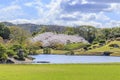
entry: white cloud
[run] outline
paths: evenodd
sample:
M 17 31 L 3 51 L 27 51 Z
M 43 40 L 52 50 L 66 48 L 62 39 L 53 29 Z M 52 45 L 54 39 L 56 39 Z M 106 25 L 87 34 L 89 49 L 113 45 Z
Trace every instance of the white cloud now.
M 108 23 L 104 24 L 105 27 L 119 27 L 120 25 L 120 21 L 112 20 Z
M 8 6 L 0 9 L 0 17 L 1 15 L 0 19 L 2 20 L 6 20 L 14 18 L 18 16 L 23 15 L 21 7 L 17 5 L 10 5 L 12 6 Z
M 6 12 L 8 11 L 12 11 L 16 10 L 21 9 L 21 7 L 17 5 L 12 5 L 1 9 L 1 11 Z
M 120 3 L 116 3 L 116 2 L 120 2 L 119 0 L 114 0 L 116 1 L 110 0 L 104 0 L 102 3 L 101 0 L 97 1 L 99 0 L 51 0 L 50 3 L 47 4 L 43 3 L 43 0 L 15 0 L 11 3 L 14 5 L 7 6 L 3 8 L 1 8 L 0 13 L 0 20 L 7 20 L 16 23 L 29 23 L 46 24 L 50 24 L 67 25 L 91 25 L 99 27 L 106 26 L 110 25 L 108 26 L 120 25 L 118 20 L 113 20 L 109 15 L 109 17 L 103 12 L 107 12 L 110 13 L 115 12 L 120 13 Z M 24 7 L 27 8 L 35 9 L 36 12 L 33 13 L 38 13 L 33 15 L 31 14 L 30 13 L 31 18 L 26 18 L 26 15 L 27 11 L 22 12 Z M 21 4 L 18 3 L 22 2 L 21 3 Z M 23 16 L 22 18 L 20 17 Z M 114 25 L 113 23 L 114 21 Z
M 111 11 L 114 11 L 119 14 L 120 14 L 120 3 L 114 3 L 112 5 L 111 3 L 111 7 L 107 10 Z
M 32 7 L 33 5 L 33 3 L 30 2 L 23 4 L 28 7 Z

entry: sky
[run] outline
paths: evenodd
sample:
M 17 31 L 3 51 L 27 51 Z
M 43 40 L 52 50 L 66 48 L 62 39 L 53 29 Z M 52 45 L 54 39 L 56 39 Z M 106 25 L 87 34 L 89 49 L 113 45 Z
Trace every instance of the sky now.
M 120 26 L 120 0 L 0 0 L 0 22 L 7 21 L 17 24 L 20 23 L 31 23 L 40 24 L 57 25 L 73 26 L 82 25 L 92 25 L 92 26 L 105 28 L 106 27 L 113 27 Z

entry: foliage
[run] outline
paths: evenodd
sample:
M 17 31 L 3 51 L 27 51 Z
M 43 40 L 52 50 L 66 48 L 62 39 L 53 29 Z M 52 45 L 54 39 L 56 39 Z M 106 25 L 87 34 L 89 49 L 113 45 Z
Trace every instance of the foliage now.
M 9 57 L 14 57 L 12 56 L 16 55 L 16 52 L 12 51 L 14 50 L 8 49 L 6 53 Z
M 53 49 L 62 50 L 64 49 L 64 44 L 58 43 L 56 42 L 52 44 L 49 46 Z
M 0 43 L 3 44 L 4 44 L 4 41 L 2 37 L 0 37 Z
M 68 51 L 70 52 L 64 53 L 67 55 L 74 55 L 75 54 L 73 50 Z
M 0 36 L 4 39 L 9 39 L 10 33 L 10 31 L 8 27 L 5 27 L 5 25 L 1 23 L 0 24 Z
M 91 26 L 81 26 L 76 28 L 76 33 L 80 35 L 78 36 L 82 36 L 83 37 L 91 43 L 93 42 L 96 36 L 96 31 L 97 29 L 95 27 Z
M 19 49 L 18 53 L 17 54 L 19 58 L 17 59 L 21 60 L 25 60 L 24 56 L 25 54 L 23 49 Z
M 64 33 L 68 35 L 74 35 L 75 33 L 75 28 L 71 27 L 65 27 L 65 32 Z
M 48 47 L 47 47 L 43 49 L 43 53 L 46 54 L 51 54 L 51 49 Z
M 10 30 L 11 35 L 10 33 L 10 39 L 11 39 L 18 42 L 19 44 L 23 44 L 28 38 L 30 35 L 30 33 L 19 27 L 16 27 L 14 26 L 9 28 Z
M 12 46 L 11 47 L 10 49 L 16 52 L 18 52 L 19 49 L 22 49 L 22 46 L 20 44 L 16 44 Z
M 119 48 L 119 45 L 117 44 L 110 44 L 109 47 L 118 48 Z
M 0 46 L 0 59 L 5 60 L 7 59 L 7 54 L 6 56 L 7 49 L 5 47 L 5 45 L 4 47 L 1 43 Z
M 65 45 L 64 49 L 67 50 L 71 50 L 78 49 L 86 47 L 87 44 L 81 43 L 73 43 Z
M 98 47 L 93 49 L 93 48 L 91 50 L 89 50 L 86 53 L 89 53 L 90 54 L 94 52 L 94 53 L 97 53 L 97 52 L 102 52 L 102 53 L 106 51 L 112 52 L 112 54 L 109 55 L 120 56 L 120 48 L 118 46 L 120 46 L 120 41 L 116 41 L 116 40 L 112 41 L 100 47 Z M 114 46 L 115 45 L 115 46 Z M 112 46 L 112 47 L 111 46 Z M 117 47 L 116 47 L 117 46 Z

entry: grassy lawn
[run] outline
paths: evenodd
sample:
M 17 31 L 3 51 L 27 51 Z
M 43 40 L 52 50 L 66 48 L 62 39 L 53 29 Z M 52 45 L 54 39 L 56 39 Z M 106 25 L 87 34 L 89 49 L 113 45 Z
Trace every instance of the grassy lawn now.
M 87 53 L 98 52 L 102 52 L 107 51 L 112 52 L 114 53 L 110 55 L 115 56 L 120 56 L 120 48 L 115 48 L 109 47 L 109 45 L 114 44 L 116 44 L 120 46 L 120 41 L 113 41 L 109 43 L 104 46 L 103 46 L 99 48 L 92 49 L 88 51 L 87 52 Z
M 108 45 L 114 44 L 118 44 L 116 45 L 120 46 L 120 41 L 118 41 L 114 40 L 116 41 L 111 41 L 111 42 L 101 47 L 93 48 L 87 51 L 83 50 L 85 49 L 80 48 L 80 46 L 84 46 L 85 44 L 80 43 L 76 44 L 78 43 L 70 44 L 69 44 L 65 46 L 67 48 L 65 49 L 69 49 L 67 50 L 59 50 L 51 49 L 51 53 L 54 54 L 65 54 L 69 52 L 69 50 L 72 50 L 73 50 L 75 54 L 94 54 L 94 53 L 98 54 L 102 53 L 106 51 L 112 52 L 111 56 L 120 56 L 120 48 L 117 48 L 111 47 Z M 37 54 L 42 54 L 43 53 L 43 49 L 39 49 L 38 51 L 37 49 Z M 93 45 L 90 47 L 96 46 L 100 46 L 97 44 Z
M 43 64 L 41 65 L 0 65 L 0 80 L 119 80 L 120 78 L 120 64 L 62 64 L 60 65 L 61 64 L 56 65 L 58 64 L 51 64 L 53 65 L 47 64 L 43 65 Z
M 70 51 L 64 50 L 59 50 L 51 49 L 51 53 L 54 54 L 64 54 Z M 38 50 L 37 51 L 38 54 L 43 54 L 43 49 L 40 49 Z
M 113 41 L 111 42 L 106 45 L 102 47 L 90 50 L 92 52 L 97 52 L 104 51 L 117 52 L 117 51 L 120 52 L 120 48 L 115 48 L 109 47 L 109 45 L 114 44 L 116 44 L 120 46 L 120 41 Z
M 65 49 L 69 50 L 73 50 L 78 49 L 88 44 L 80 43 L 72 43 L 70 44 L 65 45 Z

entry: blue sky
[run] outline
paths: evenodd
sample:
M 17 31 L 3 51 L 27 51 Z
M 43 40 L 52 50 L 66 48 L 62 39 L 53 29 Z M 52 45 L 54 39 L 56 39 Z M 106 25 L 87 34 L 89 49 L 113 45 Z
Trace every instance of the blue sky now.
M 27 23 L 44 24 L 48 24 L 65 25 L 69 26 L 74 25 L 92 25 L 98 27 L 111 27 L 120 26 L 120 0 L 0 0 L 0 21 L 7 21 L 15 23 Z

